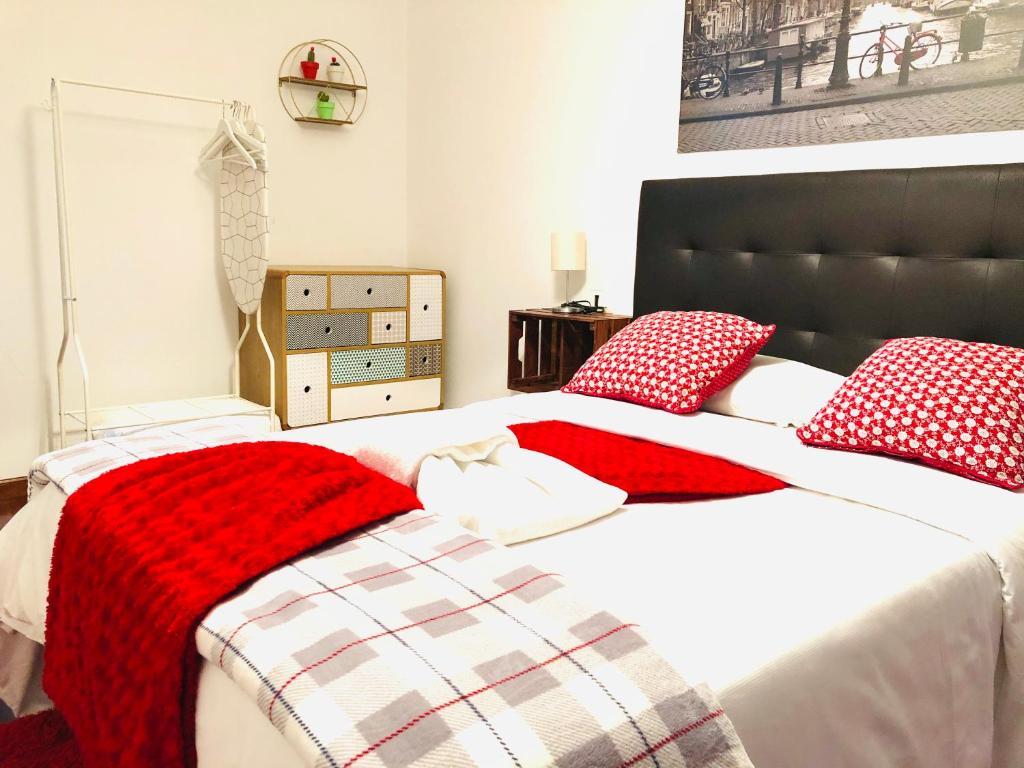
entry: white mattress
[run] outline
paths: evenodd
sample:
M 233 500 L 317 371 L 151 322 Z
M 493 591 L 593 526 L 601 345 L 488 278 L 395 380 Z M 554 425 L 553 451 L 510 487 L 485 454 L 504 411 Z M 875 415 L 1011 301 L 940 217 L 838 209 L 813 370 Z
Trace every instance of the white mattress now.
M 528 560 L 559 572 L 593 601 L 642 625 L 659 649 L 692 682 L 707 681 L 716 691 L 758 768 L 877 766 L 973 768 L 990 765 L 1000 643 L 1006 607 L 1003 582 L 992 558 L 994 544 L 934 520 L 917 521 L 900 508 L 896 513 L 796 488 L 769 494 L 714 501 L 631 506 L 579 529 L 515 546 Z M 792 480 L 808 470 L 840 496 L 855 496 L 857 473 L 836 452 L 816 451 L 813 461 L 785 453 L 791 431 L 710 414 L 679 418 L 627 405 L 558 394 L 510 398 L 481 406 L 534 418 L 560 418 L 647 436 L 728 456 Z M 200 765 L 221 768 L 300 765 L 295 754 L 252 703 L 218 669 L 207 665 L 201 674 L 197 718 Z M 902 482 L 909 465 L 883 459 L 884 468 L 874 475 L 882 485 Z M 957 478 L 955 489 L 969 497 L 979 485 Z M 991 540 L 1007 537 L 1014 525 L 1007 520 L 1006 531 L 989 529 Z M 4 576 L 3 531 L 0 536 L 0 590 Z M 1003 755 L 996 765 L 1017 765 L 1012 755 Z M 887 488 L 869 488 L 879 499 Z M 908 483 L 922 476 L 915 468 Z

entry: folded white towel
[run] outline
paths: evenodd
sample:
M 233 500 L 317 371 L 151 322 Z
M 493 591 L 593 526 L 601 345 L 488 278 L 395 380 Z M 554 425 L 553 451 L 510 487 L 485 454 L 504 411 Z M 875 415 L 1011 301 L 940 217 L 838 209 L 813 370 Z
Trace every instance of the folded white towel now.
M 414 487 L 426 510 L 457 520 L 462 526 L 505 544 L 544 536 L 581 525 L 612 512 L 624 504 L 627 492 L 601 482 L 552 457 L 520 448 L 514 434 L 506 427 L 508 416 L 499 410 L 472 408 L 411 414 L 399 418 L 382 417 L 301 429 L 286 433 L 285 439 L 317 444 L 351 455 L 367 466 L 403 484 Z
M 485 460 L 501 445 L 517 445 L 515 436 L 499 417 L 457 409 L 408 414 L 401 417 L 386 416 L 293 430 L 278 438 L 316 444 L 351 455 L 365 465 L 405 485 L 416 487 L 421 463 L 428 457 L 448 457 L 465 462 Z
M 506 544 L 542 537 L 579 526 L 615 511 L 626 501 L 626 492 L 592 478 L 560 460 L 506 443 L 497 448 L 484 460 L 466 462 L 447 456 L 430 456 L 423 461 L 418 478 L 417 492 L 426 510 L 456 520 L 460 525 L 481 535 Z

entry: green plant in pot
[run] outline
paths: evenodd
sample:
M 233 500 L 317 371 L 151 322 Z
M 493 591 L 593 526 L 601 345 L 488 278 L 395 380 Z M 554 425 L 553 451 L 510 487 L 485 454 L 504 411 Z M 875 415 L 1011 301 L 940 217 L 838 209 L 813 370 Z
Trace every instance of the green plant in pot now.
M 336 105 L 325 91 L 322 90 L 317 93 L 317 101 L 316 106 L 317 114 L 320 119 L 328 120 L 333 119 L 334 110 Z

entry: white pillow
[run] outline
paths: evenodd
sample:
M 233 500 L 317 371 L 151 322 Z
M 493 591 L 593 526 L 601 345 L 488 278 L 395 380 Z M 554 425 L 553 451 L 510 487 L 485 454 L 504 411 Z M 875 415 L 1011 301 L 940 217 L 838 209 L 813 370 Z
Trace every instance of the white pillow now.
M 703 402 L 702 409 L 710 412 L 774 424 L 781 427 L 800 426 L 810 421 L 815 414 L 834 394 L 846 379 L 841 375 L 797 362 L 765 355 L 757 355 L 743 374 L 733 383 Z

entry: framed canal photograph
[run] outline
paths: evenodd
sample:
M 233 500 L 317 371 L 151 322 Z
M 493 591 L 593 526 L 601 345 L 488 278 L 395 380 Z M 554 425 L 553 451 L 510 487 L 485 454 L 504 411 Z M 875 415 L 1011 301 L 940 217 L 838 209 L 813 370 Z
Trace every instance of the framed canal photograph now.
M 679 153 L 821 144 L 932 135 L 1024 129 L 1024 0 L 900 0 L 869 4 L 862 0 L 685 0 L 678 142 Z

